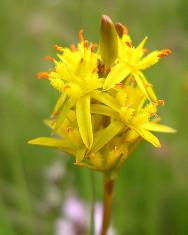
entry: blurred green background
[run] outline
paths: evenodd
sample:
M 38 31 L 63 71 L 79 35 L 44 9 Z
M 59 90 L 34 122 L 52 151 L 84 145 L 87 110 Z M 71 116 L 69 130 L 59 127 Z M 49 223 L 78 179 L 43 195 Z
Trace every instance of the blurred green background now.
M 67 45 L 77 41 L 77 33 L 80 28 L 84 28 L 86 37 L 92 41 L 98 41 L 98 36 L 100 17 L 103 13 L 110 15 L 114 21 L 120 21 L 127 26 L 135 44 L 142 40 L 145 35 L 149 36 L 147 47 L 152 50 L 156 48 L 169 48 L 173 49 L 173 54 L 148 70 L 147 74 L 152 81 L 159 97 L 165 99 L 166 105 L 160 111 L 163 122 L 178 129 L 177 135 L 159 135 L 163 148 L 157 151 L 147 143 L 142 143 L 133 155 L 125 164 L 121 171 L 117 182 L 114 200 L 113 223 L 118 235 L 188 235 L 188 127 L 187 123 L 188 111 L 188 26 L 188 0 L 145 0 L 141 1 L 129 0 L 37 0 L 0 0 L 0 121 L 0 235 L 54 235 L 54 224 L 60 213 L 59 209 L 67 190 L 75 191 L 82 199 L 89 203 L 91 199 L 91 184 L 88 170 L 76 168 L 73 164 L 73 160 L 54 150 L 27 145 L 28 140 L 35 137 L 49 135 L 49 130 L 43 123 L 43 119 L 48 117 L 58 96 L 57 92 L 45 81 L 39 81 L 35 79 L 35 73 L 49 68 L 50 64 L 42 59 L 46 55 L 55 55 L 53 44 Z M 53 181 L 45 174 L 53 164 L 64 165 L 66 173 L 64 177 L 53 186 Z M 102 178 L 100 174 L 95 174 L 98 201 L 102 196 Z M 56 191 L 60 198 L 56 198 Z

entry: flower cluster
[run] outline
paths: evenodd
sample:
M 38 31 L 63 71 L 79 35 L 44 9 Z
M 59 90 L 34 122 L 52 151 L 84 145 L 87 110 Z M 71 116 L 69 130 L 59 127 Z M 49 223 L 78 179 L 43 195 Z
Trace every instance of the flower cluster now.
M 150 132 L 175 132 L 172 128 L 159 124 L 160 119 L 156 112 L 159 105 L 163 105 L 164 101 L 158 99 L 153 89 L 152 84 L 148 82 L 144 74 L 144 70 L 158 62 L 163 57 L 171 53 L 170 49 L 157 50 L 147 54 L 148 50 L 145 47 L 147 37 L 136 47 L 133 46 L 131 38 L 126 27 L 120 23 L 114 24 L 108 16 L 102 16 L 100 37 L 99 44 L 91 43 L 84 39 L 82 29 L 79 33 L 79 42 L 77 45 L 71 44 L 70 48 L 65 48 L 55 45 L 55 48 L 58 52 L 57 59 L 47 56 L 48 60 L 52 61 L 54 65 L 53 69 L 48 72 L 42 72 L 37 75 L 39 79 L 45 78 L 49 80 L 52 86 L 60 92 L 60 96 L 51 115 L 51 119 L 46 121 L 47 125 L 51 128 L 53 137 L 42 137 L 29 141 L 29 143 L 56 148 L 75 156 L 75 165 L 81 166 L 100 171 L 108 175 L 115 176 L 120 167 L 141 140 L 144 139 L 156 147 L 161 147 L 160 143 L 157 137 Z

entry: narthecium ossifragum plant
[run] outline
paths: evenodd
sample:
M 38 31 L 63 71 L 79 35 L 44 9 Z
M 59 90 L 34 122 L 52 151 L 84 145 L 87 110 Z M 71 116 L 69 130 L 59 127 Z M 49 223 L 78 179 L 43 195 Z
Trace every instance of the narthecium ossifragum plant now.
M 157 63 L 163 57 L 171 53 L 170 49 L 156 50 L 150 53 L 145 47 L 147 37 L 145 37 L 137 47 L 133 46 L 131 38 L 126 27 L 120 23 L 114 24 L 109 17 L 104 15 L 101 19 L 100 37 L 99 44 L 91 43 L 84 39 L 82 29 L 79 33 L 79 44 L 71 44 L 70 49 L 55 45 L 55 49 L 58 51 L 57 60 L 49 56 L 46 58 L 53 62 L 54 66 L 49 72 L 42 72 L 37 75 L 40 80 L 44 78 L 49 80 L 53 88 L 57 89 L 60 95 L 50 118 L 46 122 L 52 131 L 52 137 L 42 137 L 29 141 L 30 144 L 40 145 L 59 149 L 75 157 L 75 165 L 102 172 L 105 176 L 104 209 L 102 235 L 105 235 L 109 224 L 111 202 L 114 180 L 117 176 L 120 168 L 125 161 L 141 140 L 145 140 L 149 142 L 157 148 L 161 147 L 159 140 L 152 132 L 166 132 L 173 133 L 175 130 L 165 125 L 159 124 L 160 118 L 157 114 L 157 107 L 164 104 L 163 100 L 159 100 L 154 92 L 152 84 L 147 80 L 144 74 L 144 70 Z

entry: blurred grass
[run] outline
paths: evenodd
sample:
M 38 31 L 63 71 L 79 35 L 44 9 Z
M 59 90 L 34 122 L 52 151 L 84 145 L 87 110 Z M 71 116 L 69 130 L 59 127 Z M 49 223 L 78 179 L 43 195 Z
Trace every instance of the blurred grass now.
M 116 194 L 114 200 L 113 220 L 119 235 L 135 235 L 139 234 L 150 235 L 188 235 L 188 189 L 187 185 L 188 173 L 188 153 L 187 149 L 188 133 L 187 117 L 188 113 L 187 105 L 188 101 L 188 20 L 187 16 L 188 4 L 186 0 L 145 0 L 141 1 L 107 0 L 100 1 L 82 0 L 0 0 L 0 110 L 1 114 L 0 135 L 0 235 L 21 235 L 54 234 L 54 221 L 58 214 L 58 210 L 46 214 L 42 206 L 45 196 L 46 181 L 44 175 L 45 169 L 56 161 L 60 161 L 67 166 L 66 185 L 75 186 L 78 193 L 88 202 L 91 198 L 91 192 L 88 171 L 75 168 L 70 160 L 65 162 L 62 154 L 48 149 L 39 148 L 27 145 L 27 140 L 38 136 L 50 134 L 48 130 L 41 121 L 49 116 L 58 94 L 44 81 L 36 81 L 35 73 L 49 68 L 49 64 L 41 59 L 48 54 L 54 55 L 52 44 L 68 45 L 72 42 L 76 42 L 77 32 L 84 27 L 86 36 L 89 40 L 98 41 L 99 22 L 101 14 L 108 14 L 116 21 L 121 21 L 127 25 L 135 43 L 139 42 L 145 35 L 149 36 L 148 47 L 152 49 L 170 47 L 173 51 L 173 55 L 165 59 L 152 68 L 148 72 L 160 97 L 166 99 L 166 105 L 161 111 L 163 122 L 175 127 L 179 132 L 175 135 L 160 135 L 164 147 L 158 151 L 154 150 L 150 145 L 144 142 L 127 162 L 121 171 L 116 187 Z M 100 199 L 102 183 L 100 175 L 96 173 L 97 183 L 97 194 Z M 65 191 L 64 185 L 61 190 Z

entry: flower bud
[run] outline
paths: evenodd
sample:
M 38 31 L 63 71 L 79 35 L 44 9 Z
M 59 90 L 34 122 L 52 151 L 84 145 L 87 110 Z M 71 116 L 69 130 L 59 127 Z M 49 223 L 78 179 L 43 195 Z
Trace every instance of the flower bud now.
M 125 26 L 121 23 L 116 23 L 115 26 L 116 31 L 120 38 L 123 38 L 121 37 L 125 34 L 128 34 L 128 29 L 125 27 L 127 26 Z
M 101 19 L 100 38 L 100 53 L 103 61 L 105 65 L 110 66 L 114 62 L 117 57 L 118 51 L 118 36 L 116 32 L 115 27 L 109 16 L 103 15 Z

